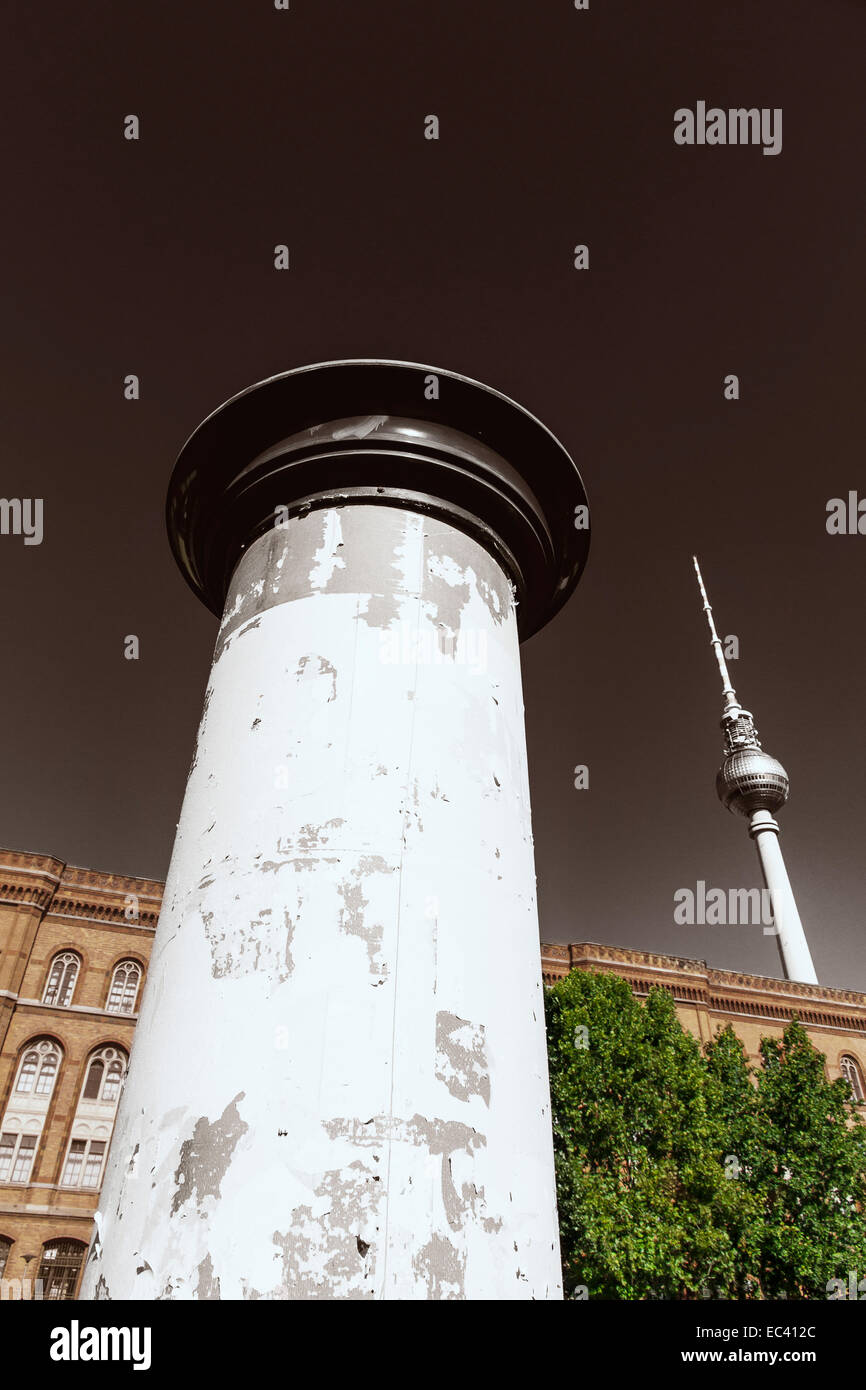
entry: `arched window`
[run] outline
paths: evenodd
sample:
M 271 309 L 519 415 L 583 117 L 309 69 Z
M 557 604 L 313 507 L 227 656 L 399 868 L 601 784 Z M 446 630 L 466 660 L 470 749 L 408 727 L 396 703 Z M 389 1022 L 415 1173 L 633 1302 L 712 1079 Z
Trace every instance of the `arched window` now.
M 107 1003 L 107 1011 L 127 1014 L 134 1012 L 141 976 L 141 966 L 134 960 L 128 959 L 118 963 L 114 971 Z
M 126 1054 L 120 1049 L 109 1046 L 101 1048 L 91 1059 L 81 1098 L 88 1101 L 114 1102 L 118 1099 L 126 1065 Z
M 83 1094 L 85 1099 L 96 1100 L 100 1099 L 100 1094 L 104 1072 L 104 1063 L 100 1057 L 96 1056 L 92 1061 L 89 1068 Z
M 0 1278 L 3 1277 L 8 1257 L 12 1247 L 12 1240 L 0 1234 Z
M 127 1060 L 126 1055 L 120 1048 L 105 1046 L 98 1050 L 90 1059 L 72 1126 L 69 1145 L 61 1177 L 61 1186 L 99 1189 L 105 1158 L 112 1131 Z
M 0 1182 L 29 1183 L 62 1057 L 61 1047 L 53 1038 L 41 1037 L 27 1044 L 23 1050 L 12 1089 L 0 1127 Z
M 39 1053 L 34 1050 L 25 1054 L 20 1069 L 16 1086 L 16 1091 L 23 1092 L 28 1092 L 32 1091 L 35 1078 L 39 1068 Z
M 26 1050 L 21 1063 L 15 1088 L 16 1095 L 29 1094 L 36 1096 L 51 1096 L 60 1060 L 59 1050 L 52 1039 L 39 1039 Z
M 67 1008 L 71 1003 L 81 961 L 76 953 L 69 951 L 56 955 L 52 962 L 43 996 L 42 1003 Z
M 862 1103 L 866 1097 L 862 1074 L 858 1062 L 853 1056 L 843 1055 L 840 1061 L 840 1068 L 843 1076 L 848 1082 L 852 1092 L 853 1098 L 856 1103 Z
M 62 1300 L 74 1299 L 79 1276 L 86 1251 L 85 1243 L 72 1239 L 62 1239 L 46 1243 L 43 1247 L 41 1259 L 37 1278 L 42 1281 L 42 1295 L 43 1299 Z

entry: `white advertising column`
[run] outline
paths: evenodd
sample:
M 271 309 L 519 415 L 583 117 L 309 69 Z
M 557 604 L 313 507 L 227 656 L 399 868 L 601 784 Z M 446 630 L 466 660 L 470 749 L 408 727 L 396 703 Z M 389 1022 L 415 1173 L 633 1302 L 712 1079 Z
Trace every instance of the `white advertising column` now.
M 511 537 L 485 538 L 450 496 L 418 499 L 357 485 L 357 468 L 375 472 L 378 455 L 366 444 L 338 462 L 343 492 L 282 507 L 257 483 L 270 525 L 257 524 L 239 552 L 218 552 L 232 578 L 202 594 L 225 593 L 224 609 L 109 1165 L 81 1297 L 120 1299 L 554 1299 L 562 1296 L 518 636 L 519 599 L 529 551 L 509 565 Z M 347 427 L 341 418 L 316 456 L 320 475 L 334 466 L 326 457 Z M 403 448 L 411 431 L 379 414 L 377 430 Z M 279 487 L 299 445 L 280 443 Z M 253 459 L 273 482 L 273 447 Z M 249 469 L 240 465 L 238 493 L 249 496 Z M 188 568 L 213 562 L 201 547 Z M 197 497 L 196 515 L 216 500 Z
M 819 983 L 791 886 L 779 841 L 779 824 L 767 810 L 758 810 L 751 815 L 749 832 L 756 845 L 765 883 L 770 893 L 776 937 L 785 978 L 805 983 Z

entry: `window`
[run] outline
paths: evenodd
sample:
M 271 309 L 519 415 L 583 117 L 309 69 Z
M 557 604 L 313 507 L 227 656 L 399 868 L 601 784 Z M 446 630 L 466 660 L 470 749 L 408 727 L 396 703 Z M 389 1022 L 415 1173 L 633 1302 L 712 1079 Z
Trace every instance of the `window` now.
M 34 1160 L 38 1136 L 34 1134 L 23 1134 L 12 1132 L 4 1132 L 0 1137 L 0 1182 L 24 1183 L 28 1181 Z
M 115 968 L 107 1003 L 108 1011 L 118 1013 L 133 1013 L 141 977 L 141 968 L 135 960 L 123 960 Z
M 94 1188 L 98 1188 L 100 1181 L 106 1146 L 105 1142 L 92 1140 L 90 1143 L 85 1164 L 82 1186 Z
M 123 1073 L 123 1069 L 120 1061 L 116 1060 L 109 1065 L 101 1096 L 102 1101 L 115 1101 L 119 1096 Z
M 45 1057 L 36 1080 L 35 1095 L 49 1095 L 53 1088 L 58 1062 L 57 1053 L 50 1052 Z
M 74 952 L 65 952 L 54 957 L 43 996 L 43 1003 L 60 1007 L 68 1007 L 71 1002 L 81 962 L 79 957 Z
M 37 1052 L 33 1051 L 26 1054 L 23 1060 L 16 1088 L 17 1092 L 30 1092 L 33 1087 L 33 1082 L 39 1066 L 39 1057 Z
M 27 1181 L 30 1175 L 36 1150 L 36 1135 L 23 1135 L 19 1141 L 18 1150 L 12 1170 L 11 1181 L 23 1183 Z
M 89 1069 L 83 1094 L 85 1099 L 99 1099 L 100 1092 L 104 1070 L 104 1064 L 98 1056 L 92 1061 Z
M 843 1077 L 848 1081 L 855 1103 L 862 1103 L 866 1097 L 862 1076 L 859 1065 L 855 1058 L 849 1055 L 843 1055 L 840 1061 L 840 1066 Z
M 10 1239 L 0 1235 L 0 1278 L 3 1277 L 9 1254 L 13 1243 Z
M 0 1137 L 0 1183 L 7 1180 L 11 1168 L 18 1136 L 13 1133 L 3 1133 Z
M 81 1174 L 86 1148 L 86 1141 L 74 1139 L 71 1143 L 62 1179 L 62 1186 L 78 1186 Z
M 99 1188 L 103 1163 L 107 1142 L 98 1140 L 74 1139 L 71 1143 L 62 1179 L 62 1185 L 71 1187 Z
M 41 1039 L 26 1050 L 21 1064 L 15 1089 L 16 1094 L 29 1093 L 40 1096 L 49 1096 L 53 1088 L 60 1059 L 58 1047 L 49 1039 Z
M 94 1055 L 89 1067 L 82 1096 L 82 1100 L 108 1102 L 116 1102 L 119 1096 L 125 1068 L 125 1055 L 118 1049 L 107 1046 Z
M 32 1180 L 32 1171 L 63 1055 L 59 1043 L 50 1037 L 40 1037 L 26 1044 L 21 1053 L 15 1081 L 0 1123 L 0 1182 L 25 1184 Z
M 61 1187 L 98 1189 L 102 1180 L 105 1158 L 112 1131 L 127 1060 L 126 1053 L 119 1048 L 108 1045 L 99 1049 L 90 1059 L 74 1116 L 66 1158 L 62 1170 Z
M 74 1298 L 79 1275 L 83 1263 L 86 1247 L 82 1242 L 66 1239 L 47 1243 L 43 1248 L 38 1277 L 43 1282 L 43 1299 L 69 1300 Z

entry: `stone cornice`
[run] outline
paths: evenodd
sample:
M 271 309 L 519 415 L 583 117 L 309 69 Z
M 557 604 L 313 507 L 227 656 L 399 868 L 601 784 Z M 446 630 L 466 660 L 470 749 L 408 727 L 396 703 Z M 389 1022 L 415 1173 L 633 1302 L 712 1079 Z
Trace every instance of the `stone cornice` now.
M 614 961 L 656 971 L 667 971 L 680 976 L 687 974 L 699 979 L 707 979 L 708 967 L 705 961 L 695 959 L 676 957 L 634 949 L 589 942 L 583 942 L 554 947 L 542 943 L 542 958 L 561 958 L 558 953 L 564 951 L 564 958 L 572 964 L 592 958 Z
M 794 999 L 800 998 L 816 1001 L 829 1001 L 846 1004 L 859 1009 L 866 1009 L 866 994 L 834 987 L 806 984 L 794 981 L 786 981 L 771 977 L 762 977 L 744 973 L 707 968 L 707 975 L 711 991 L 741 989 L 770 993 Z
M 161 902 L 164 886 L 163 882 L 141 877 L 124 876 L 70 865 L 63 870 L 61 885 L 68 889 L 85 890 L 91 888 L 103 893 L 113 893 L 121 897 L 133 892 L 142 899 L 148 897 Z
M 58 879 L 66 866 L 64 861 L 51 856 L 9 849 L 0 848 L 0 873 L 19 871 L 27 874 L 40 873 L 50 878 Z
M 135 919 L 126 918 L 126 904 L 124 898 L 118 903 L 88 900 L 82 898 L 56 895 L 46 909 L 45 916 L 86 921 L 108 926 L 117 926 L 127 929 L 143 929 L 155 930 L 159 914 L 158 909 L 140 908 Z
M 157 880 L 121 875 L 68 865 L 51 857 L 0 848 L 0 902 L 15 906 L 36 908 L 45 916 L 94 922 L 101 925 L 155 930 L 162 898 L 163 884 Z M 137 918 L 127 918 L 128 897 L 136 896 L 139 905 Z
M 542 967 L 554 967 L 546 973 L 563 974 L 574 968 L 587 968 L 595 964 L 603 968 L 627 967 L 621 973 L 629 977 L 644 976 L 638 983 L 655 983 L 654 976 L 674 976 L 674 980 L 657 980 L 673 988 L 674 994 L 688 1002 L 702 1003 L 710 1010 L 734 1014 L 749 1012 L 785 1019 L 797 1011 L 804 1020 L 819 1026 L 866 1031 L 866 993 L 711 968 L 703 961 L 590 942 L 564 944 L 541 943 Z
M 65 867 L 63 862 L 50 856 L 0 849 L 0 901 L 16 907 L 33 907 L 44 912 L 56 889 Z
M 95 1197 L 90 1207 L 71 1208 L 54 1205 L 49 1205 L 29 1203 L 12 1204 L 0 1203 L 0 1213 L 12 1216 L 31 1215 L 43 1215 L 58 1219 L 82 1220 L 92 1224 L 96 1203 Z
M 30 1010 L 37 1010 L 44 1015 L 66 1015 L 73 1014 L 128 1023 L 134 1025 L 138 1019 L 138 1012 L 127 1013 L 86 1005 L 61 1005 L 45 1004 L 42 1000 L 23 997 L 17 997 L 8 993 L 8 997 L 15 999 L 18 1007 Z

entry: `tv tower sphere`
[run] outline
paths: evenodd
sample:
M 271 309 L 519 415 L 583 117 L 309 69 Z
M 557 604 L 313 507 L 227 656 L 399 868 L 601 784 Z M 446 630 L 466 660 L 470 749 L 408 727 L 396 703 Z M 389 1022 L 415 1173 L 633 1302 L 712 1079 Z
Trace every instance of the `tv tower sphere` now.
M 787 773 L 779 761 L 758 747 L 747 746 L 728 753 L 716 776 L 716 789 L 720 800 L 731 813 L 738 813 L 749 819 L 755 811 L 764 810 L 774 813 L 785 804 L 789 793 L 789 781 Z

